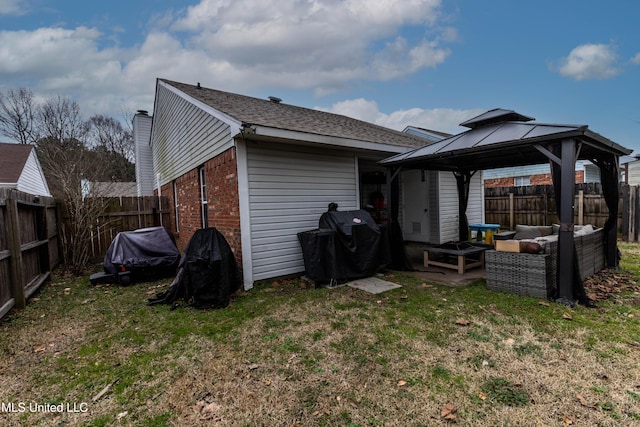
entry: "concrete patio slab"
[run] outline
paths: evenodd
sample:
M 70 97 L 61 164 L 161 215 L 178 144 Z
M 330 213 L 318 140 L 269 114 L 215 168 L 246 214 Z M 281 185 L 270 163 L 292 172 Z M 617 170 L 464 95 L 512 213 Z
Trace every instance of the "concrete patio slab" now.
M 401 285 L 395 284 L 376 277 L 370 277 L 351 281 L 346 283 L 347 286 L 365 291 L 373 294 L 377 294 L 394 289 L 402 287 Z

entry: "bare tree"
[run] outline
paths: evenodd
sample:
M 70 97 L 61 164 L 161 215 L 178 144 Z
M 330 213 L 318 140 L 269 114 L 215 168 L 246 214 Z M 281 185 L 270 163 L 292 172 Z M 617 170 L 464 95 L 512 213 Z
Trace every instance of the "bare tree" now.
M 37 120 L 39 133 L 42 137 L 53 139 L 63 146 L 74 141 L 79 141 L 84 143 L 89 129 L 89 123 L 83 120 L 80 112 L 80 108 L 76 101 L 58 95 L 45 101 L 38 111 Z
M 68 97 L 56 96 L 48 99 L 41 103 L 36 103 L 30 89 L 21 88 L 17 90 L 10 89 L 4 94 L 0 91 L 0 133 L 22 143 L 34 143 L 53 196 L 61 203 L 64 217 L 64 224 L 61 230 L 63 251 L 66 264 L 75 273 L 82 273 L 89 259 L 92 230 L 99 217 L 105 210 L 107 201 L 104 197 L 110 190 L 109 184 L 91 187 L 91 181 L 129 181 L 135 179 L 135 169 L 133 165 L 133 132 L 112 118 L 98 115 L 84 121 L 78 103 Z
M 58 96 L 47 100 L 39 111 L 38 123 L 44 137 L 39 140 L 37 146 L 38 155 L 55 197 L 64 203 L 63 211 L 66 218 L 62 231 L 63 249 L 67 266 L 76 274 L 82 273 L 88 262 L 90 254 L 91 230 L 97 218 L 105 210 L 105 200 L 100 197 L 86 197 L 90 194 L 89 183 L 92 177 L 101 175 L 109 165 L 87 147 L 87 138 L 90 124 L 82 118 L 78 104 L 71 99 Z
M 90 144 L 97 155 L 101 156 L 104 162 L 108 164 L 108 171 L 110 175 L 106 177 L 101 177 L 101 181 L 135 181 L 135 168 L 132 162 L 134 157 L 133 136 L 132 132 L 125 129 L 119 121 L 111 117 L 100 115 L 95 115 L 89 119 L 90 128 L 88 133 Z
M 0 91 L 0 133 L 23 144 L 35 143 L 37 139 L 34 128 L 36 111 L 38 107 L 34 100 L 33 94 L 31 90 L 25 88 L 21 88 L 17 90 L 10 89 L 4 94 Z

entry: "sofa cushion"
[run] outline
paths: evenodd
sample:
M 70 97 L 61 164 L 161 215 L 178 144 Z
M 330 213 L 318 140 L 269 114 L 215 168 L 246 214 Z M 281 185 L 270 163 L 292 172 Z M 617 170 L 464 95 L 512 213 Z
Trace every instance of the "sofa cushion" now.
M 525 239 L 533 239 L 541 236 L 540 229 L 536 226 L 520 225 L 516 225 L 516 233 L 514 239 L 518 240 Z
M 575 230 L 574 228 L 574 236 L 584 236 L 594 232 L 594 227 L 590 224 L 581 227 L 577 225 Z
M 551 226 L 538 226 L 538 228 L 540 232 L 540 236 L 543 237 L 548 236 L 553 234 L 553 227 Z

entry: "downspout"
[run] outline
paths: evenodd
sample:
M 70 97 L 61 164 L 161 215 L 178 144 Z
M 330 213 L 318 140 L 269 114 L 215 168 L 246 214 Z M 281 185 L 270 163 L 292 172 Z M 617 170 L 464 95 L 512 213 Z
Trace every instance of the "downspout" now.
M 163 226 L 162 219 L 162 214 L 161 193 L 161 187 L 160 183 L 161 177 L 161 173 L 157 173 L 156 178 L 157 182 L 158 200 L 158 211 L 160 223 L 160 226 Z
M 238 193 L 240 217 L 240 229 L 242 260 L 242 266 L 243 286 L 245 291 L 252 289 L 254 280 L 253 275 L 252 243 L 251 222 L 251 213 L 249 197 L 249 180 L 247 154 L 247 142 L 244 138 L 236 136 L 234 139 L 236 151 L 236 156 L 238 179 Z

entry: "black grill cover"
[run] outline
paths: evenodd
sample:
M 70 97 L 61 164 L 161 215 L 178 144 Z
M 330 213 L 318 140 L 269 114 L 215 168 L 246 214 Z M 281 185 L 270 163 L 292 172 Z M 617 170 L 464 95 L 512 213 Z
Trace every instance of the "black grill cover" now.
M 361 210 L 353 211 L 332 211 L 324 213 L 319 220 L 319 229 L 299 233 L 298 238 L 302 248 L 306 272 L 310 279 L 318 283 L 340 282 L 348 280 L 372 276 L 381 266 L 390 263 L 390 252 L 386 226 L 376 224 L 368 212 Z
M 118 233 L 110 245 L 105 256 L 103 265 L 106 273 L 116 274 L 124 268 L 133 273 L 145 271 L 150 273 L 164 270 L 169 271 L 173 275 L 180 259 L 180 255 L 173 238 L 164 227 L 152 227 Z
M 241 288 L 241 276 L 234 256 L 228 243 L 220 232 L 216 228 L 198 229 L 191 238 L 180 261 L 178 272 L 174 280 L 167 291 L 158 295 L 155 299 L 149 300 L 150 305 L 161 303 L 173 303 L 182 298 L 192 306 L 198 308 L 222 308 L 228 306 L 232 294 Z

